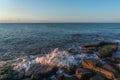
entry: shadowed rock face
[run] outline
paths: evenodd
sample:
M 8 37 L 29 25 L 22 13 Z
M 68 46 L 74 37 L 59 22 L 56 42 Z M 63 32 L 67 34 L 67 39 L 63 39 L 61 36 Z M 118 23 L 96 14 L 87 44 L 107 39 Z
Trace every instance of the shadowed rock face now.
M 118 43 L 116 42 L 107 42 L 103 41 L 99 43 L 99 46 L 102 47 L 106 45 L 118 45 Z
M 89 45 L 86 45 L 82 46 L 82 49 L 89 50 L 98 50 L 100 48 L 99 44 L 93 44 Z
M 118 44 L 117 43 L 109 42 L 99 42 L 101 43 L 92 44 L 82 45 L 80 48 L 80 46 L 76 48 L 75 47 L 73 48 L 69 48 L 67 51 L 71 53 L 85 54 L 95 53 L 93 52 L 98 51 L 98 57 L 103 57 L 110 56 L 112 52 L 116 52 L 118 48 Z
M 38 79 L 42 77 L 50 77 L 52 75 L 56 73 L 57 69 L 57 68 L 52 66 L 46 65 L 34 64 L 36 65 L 31 66 L 27 72 L 26 71 L 25 76 L 29 76 L 27 77 L 32 76 L 33 78 L 37 76 L 38 78 Z M 39 75 L 39 76 L 38 77 L 38 75 Z
M 11 68 L 13 67 L 7 66 L 9 67 L 0 68 L 0 80 L 19 80 L 25 75 L 19 75 L 18 72 L 15 71 Z
M 86 80 L 90 78 L 93 74 L 92 72 L 81 68 L 77 68 L 75 73 L 77 78 L 81 80 Z
M 107 79 L 100 74 L 97 73 L 97 74 L 90 78 L 90 80 L 109 80 Z
M 99 50 L 97 55 L 98 55 L 99 58 L 104 58 L 105 57 L 112 56 L 112 53 L 116 51 L 117 51 L 117 45 L 107 45 L 105 46 L 104 46 Z
M 92 59 L 93 60 L 89 59 L 83 59 L 82 64 L 83 68 L 95 71 L 96 72 L 98 72 L 102 74 L 109 79 L 113 79 L 112 80 L 116 78 L 116 74 L 114 74 L 118 72 L 111 66 L 107 64 L 103 64 L 100 62 L 96 60 Z
M 106 57 L 106 60 L 110 61 L 108 62 L 116 63 L 120 63 L 120 58 L 108 57 Z

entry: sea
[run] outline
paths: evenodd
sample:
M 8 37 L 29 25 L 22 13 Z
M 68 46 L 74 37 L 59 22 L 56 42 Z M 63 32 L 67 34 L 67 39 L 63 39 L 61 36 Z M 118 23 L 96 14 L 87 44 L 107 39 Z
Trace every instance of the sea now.
M 120 23 L 0 23 L 0 60 L 9 60 L 13 59 L 18 58 L 21 56 L 28 55 L 42 55 L 50 53 L 50 52 L 56 48 L 57 48 L 60 50 L 66 50 L 72 47 L 79 46 L 86 44 L 89 44 L 96 43 L 103 40 L 110 41 L 115 41 L 120 42 Z

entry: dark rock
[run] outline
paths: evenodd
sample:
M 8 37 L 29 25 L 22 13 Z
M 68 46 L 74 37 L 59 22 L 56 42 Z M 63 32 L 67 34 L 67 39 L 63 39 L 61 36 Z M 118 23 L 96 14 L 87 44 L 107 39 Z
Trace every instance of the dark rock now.
M 114 72 L 116 77 L 119 78 L 120 78 L 120 63 L 111 63 L 111 65 L 118 71 Z
M 116 74 L 117 72 L 111 65 L 99 63 L 101 62 L 93 59 L 83 59 L 82 64 L 83 68 L 95 71 L 95 72 L 99 72 L 100 73 L 104 76 L 109 79 L 113 79 L 112 80 L 116 78 Z
M 89 45 L 86 45 L 82 46 L 82 49 L 91 50 L 98 50 L 99 46 L 98 44 L 93 44 Z
M 31 67 L 26 73 L 25 76 L 27 77 L 31 76 L 31 79 L 37 79 L 42 77 L 42 78 L 46 77 L 50 77 L 52 75 L 56 73 L 57 69 L 57 67 L 50 66 L 48 65 L 44 65 L 36 64 L 32 66 Z
M 69 53 L 79 53 L 80 50 L 76 50 L 73 48 L 71 48 L 67 50 Z
M 45 79 L 38 79 L 41 80 L 52 80 L 48 78 L 43 78 Z
M 74 76 L 72 76 L 68 75 L 70 76 L 65 76 L 65 74 L 63 73 L 59 74 L 57 74 L 57 80 L 79 80 Z
M 94 75 L 91 79 L 90 77 L 90 80 L 108 80 L 100 74 L 98 74 Z
M 94 52 L 99 50 L 99 48 L 100 48 L 98 44 L 92 44 L 90 45 L 86 45 L 82 46 L 81 51 L 81 55 L 83 53 L 90 54 L 94 53 Z
M 77 78 L 81 80 L 88 80 L 93 74 L 93 73 L 87 70 L 81 68 L 77 68 L 75 73 Z
M 120 63 L 119 63 L 117 64 L 116 64 L 120 69 Z
M 99 46 L 102 47 L 106 45 L 118 45 L 118 43 L 116 42 L 107 42 L 103 41 L 99 43 Z
M 24 78 L 26 79 L 21 79 L 24 80 L 32 80 L 29 78 Z
M 120 58 L 108 57 L 106 57 L 106 61 L 107 60 L 112 63 L 120 63 Z
M 70 53 L 83 54 L 91 54 L 96 50 L 92 49 L 82 48 L 69 48 L 71 49 L 66 50 Z
M 36 74 L 32 74 L 30 79 L 33 80 L 37 80 L 41 79 L 40 75 Z
M 112 50 L 116 52 L 118 49 L 118 43 L 116 42 L 100 42 L 99 45 L 100 47 L 109 46 L 113 49 Z
M 120 77 L 120 59 L 119 58 L 107 57 L 106 59 L 108 63 L 112 66 L 113 66 L 116 71 L 117 72 L 114 72 L 116 77 Z
M 65 77 L 63 73 L 59 73 L 58 75 L 57 73 L 57 79 L 60 80 L 64 80 L 64 76 Z
M 62 80 L 79 80 L 75 77 L 66 77 Z
M 64 72 L 70 75 L 70 74 L 74 74 L 75 72 L 76 67 L 63 67 L 62 70 L 63 68 Z
M 112 56 L 113 48 L 110 46 L 104 46 L 98 51 L 97 56 L 100 58 L 111 56 Z
M 0 68 L 0 80 L 18 80 L 22 78 L 18 76 L 18 72 L 16 72 L 11 68 L 13 67 L 3 67 L 5 68 Z

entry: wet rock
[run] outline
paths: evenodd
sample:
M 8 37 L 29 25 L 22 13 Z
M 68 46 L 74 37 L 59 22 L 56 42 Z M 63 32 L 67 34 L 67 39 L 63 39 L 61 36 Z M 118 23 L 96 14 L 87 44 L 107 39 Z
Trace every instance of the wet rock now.
M 102 47 L 106 45 L 118 45 L 118 43 L 116 42 L 107 42 L 103 41 L 99 43 L 99 46 Z
M 104 69 L 112 72 L 114 73 L 118 72 L 110 65 L 108 64 L 104 64 L 100 67 Z
M 42 79 L 38 79 L 41 80 L 52 80 L 48 78 L 44 78 Z
M 75 77 L 66 77 L 62 80 L 79 80 Z
M 78 53 L 78 51 L 76 51 L 72 48 L 69 48 L 67 51 L 70 53 Z
M 82 46 L 82 49 L 89 50 L 98 50 L 99 49 L 99 45 L 97 44 L 92 44 L 90 45 L 86 45 Z
M 73 71 L 73 74 L 68 74 L 64 71 L 65 70 L 60 68 L 56 73 L 56 79 L 55 78 L 51 80 L 77 80 L 78 80 L 74 74 L 75 74 Z
M 62 70 L 63 68 L 64 72 L 70 75 L 70 74 L 74 74 L 75 72 L 76 67 L 63 67 Z
M 57 79 L 59 80 L 63 80 L 65 76 L 64 75 L 63 73 L 59 73 L 58 75 L 57 73 Z
M 100 61 L 93 59 L 83 59 L 82 62 L 82 67 L 85 68 L 89 68 L 87 69 L 91 68 L 90 69 L 95 67 L 98 66 L 102 66 L 102 63 Z
M 112 80 L 116 78 L 117 77 L 115 73 L 117 73 L 117 71 L 111 66 L 107 64 L 104 64 L 99 61 L 92 59 L 83 59 L 82 64 L 83 68 L 95 71 L 95 72 L 99 72 L 100 73 L 104 76 L 109 79 L 113 79 Z
M 120 78 L 120 63 L 111 63 L 111 65 L 118 71 L 114 72 L 114 73 L 117 78 Z
M 26 79 L 21 79 L 24 80 L 32 80 L 29 78 L 24 78 Z
M 55 80 L 78 80 L 75 76 L 71 76 L 63 73 L 64 74 L 59 74 L 57 75 L 57 79 Z
M 73 48 L 71 48 L 67 50 L 69 53 L 84 54 L 90 54 L 94 52 L 94 49 L 90 48 L 92 49 L 88 48 L 90 49 L 87 48 L 77 47 Z
M 110 46 L 105 46 L 103 47 L 98 51 L 97 56 L 100 58 L 112 56 L 113 48 Z
M 112 49 L 115 53 L 118 49 L 118 45 L 109 45 Z
M 17 80 L 21 79 L 18 75 L 18 73 L 13 70 L 12 67 L 3 67 L 5 68 L 0 68 L 0 80 Z
M 69 48 L 67 51 L 70 53 L 80 53 L 81 51 L 81 47 L 72 47 L 74 48 Z
M 59 80 L 64 80 L 64 79 L 65 75 L 64 77 L 65 72 L 64 69 L 60 69 L 59 67 L 59 69 L 56 73 L 56 79 Z M 53 78 L 53 80 L 54 80 L 54 79 Z
M 111 66 L 113 66 L 116 71 L 114 72 L 116 77 L 120 77 L 120 59 L 119 58 L 107 57 L 106 59 Z
M 117 64 L 116 64 L 120 69 L 120 63 L 119 63 Z
M 37 79 L 43 77 L 44 78 L 45 77 L 49 77 L 54 74 L 56 73 L 57 69 L 57 68 L 52 66 L 46 65 L 34 64 L 34 65 L 29 68 L 29 69 L 25 74 L 25 76 L 29 76 L 27 77 L 31 76 L 32 79 Z
M 120 58 L 108 57 L 106 57 L 106 60 L 112 63 L 120 63 Z
M 91 79 L 90 77 L 90 80 L 108 80 L 100 74 L 98 74 L 94 75 Z
M 32 74 L 30 78 L 32 80 L 36 80 L 43 79 L 39 76 L 41 75 L 36 74 Z
M 77 78 L 81 80 L 86 80 L 90 78 L 93 74 L 93 73 L 87 70 L 81 68 L 77 68 L 75 73 Z

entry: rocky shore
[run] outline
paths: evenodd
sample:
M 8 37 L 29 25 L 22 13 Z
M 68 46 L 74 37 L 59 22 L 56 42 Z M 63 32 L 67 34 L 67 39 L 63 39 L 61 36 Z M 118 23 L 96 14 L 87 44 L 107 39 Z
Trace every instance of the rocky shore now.
M 91 44 L 75 47 L 69 49 L 65 51 L 60 51 L 57 49 L 56 49 L 50 53 L 45 55 L 46 56 L 39 57 L 38 55 L 34 56 L 31 56 L 17 59 L 11 63 L 7 62 L 9 63 L 5 63 L 3 61 L 4 65 L 0 68 L 0 80 L 119 80 L 120 78 L 120 58 L 113 57 L 112 54 L 115 54 L 118 50 L 118 45 L 120 45 L 116 42 L 109 42 L 103 41 L 95 44 Z

